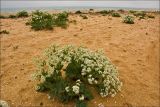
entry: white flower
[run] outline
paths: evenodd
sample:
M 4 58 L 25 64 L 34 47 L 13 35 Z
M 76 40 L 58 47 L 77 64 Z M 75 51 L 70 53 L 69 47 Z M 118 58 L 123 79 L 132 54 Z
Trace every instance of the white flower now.
M 82 77 L 83 76 L 87 74 L 84 72 L 81 73 Z
M 92 77 L 91 73 L 88 77 Z
M 87 72 L 91 72 L 91 68 L 88 67 L 87 70 Z
M 65 86 L 65 91 L 68 92 L 69 92 L 69 86 L 67 86 L 66 88 Z
M 90 79 L 89 77 L 88 80 L 89 84 L 93 84 L 92 81 L 91 77 Z
M 73 88 L 73 92 L 76 94 L 79 94 L 79 87 L 76 85 L 71 88 Z
M 98 82 L 97 80 L 94 81 L 96 85 Z
M 80 79 L 79 79 L 75 82 L 81 83 Z
M 84 95 L 81 95 L 79 98 L 79 100 L 84 100 Z

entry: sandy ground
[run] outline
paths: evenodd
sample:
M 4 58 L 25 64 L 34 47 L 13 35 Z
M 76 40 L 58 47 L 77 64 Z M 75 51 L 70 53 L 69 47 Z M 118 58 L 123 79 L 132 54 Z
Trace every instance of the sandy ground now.
M 122 18 L 114 18 L 110 16 L 94 15 L 87 15 L 88 19 L 83 19 L 78 15 L 73 15 L 68 18 L 71 20 L 76 20 L 77 24 L 70 23 L 67 29 L 56 28 L 51 31 L 35 31 L 30 29 L 30 26 L 25 25 L 27 18 L 11 19 L 1 19 L 1 29 L 9 30 L 10 34 L 6 35 L 3 34 L 0 36 L 1 40 L 1 72 L 0 76 L 1 82 L 1 99 L 6 101 L 12 106 L 38 106 L 42 105 L 55 107 L 63 105 L 63 104 L 55 99 L 50 101 L 45 93 L 37 93 L 34 88 L 36 82 L 31 79 L 31 74 L 35 71 L 36 67 L 34 65 L 32 60 L 36 55 L 40 55 L 44 50 L 52 44 L 59 44 L 63 45 L 67 44 L 82 45 L 94 50 L 102 48 L 105 53 L 118 68 L 120 76 L 120 78 L 123 83 L 122 92 L 120 92 L 113 98 L 109 97 L 105 98 L 101 98 L 97 93 L 94 93 L 95 98 L 88 103 L 89 107 L 97 107 L 101 102 L 105 107 L 110 106 L 124 106 L 128 107 L 141 106 L 160 106 L 159 81 L 159 48 L 160 26 L 159 15 L 154 15 L 157 17 L 154 19 L 148 19 L 138 20 L 136 17 L 135 24 L 128 24 L 122 23 Z M 69 107 L 74 105 L 71 102 L 68 106 Z

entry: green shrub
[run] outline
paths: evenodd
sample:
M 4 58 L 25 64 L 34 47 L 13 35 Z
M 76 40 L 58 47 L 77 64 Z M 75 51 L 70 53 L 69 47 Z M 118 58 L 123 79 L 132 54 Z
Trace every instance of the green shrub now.
M 64 13 L 60 13 L 56 15 L 55 21 L 55 25 L 60 27 L 65 28 L 67 27 L 68 17 L 68 13 L 66 12 L 62 12 Z
M 138 11 L 133 10 L 129 10 L 129 12 L 133 14 L 137 12 Z
M 122 16 L 118 13 L 112 13 L 112 16 L 115 17 L 120 17 Z
M 144 19 L 146 18 L 143 16 L 139 16 L 139 20 Z
M 39 80 L 39 84 L 37 85 L 36 90 L 40 92 L 44 92 L 48 93 L 50 97 L 54 97 L 65 103 L 69 102 L 70 101 L 75 101 L 76 103 L 76 107 L 87 107 L 86 102 L 94 98 L 93 97 L 91 90 L 90 92 L 90 87 L 92 87 L 96 89 L 99 94 L 103 97 L 105 97 L 109 96 L 113 97 L 115 96 L 117 92 L 121 90 L 122 82 L 121 83 L 118 76 L 118 72 L 116 68 L 102 52 L 98 51 L 95 52 L 83 47 L 79 47 L 69 46 L 62 47 L 54 45 L 50 46 L 45 52 L 44 56 L 39 57 L 35 60 L 37 67 L 37 72 L 32 76 L 38 80 Z
M 79 14 L 83 13 L 79 10 L 75 12 L 75 14 Z
M 115 11 L 113 10 L 104 10 L 96 12 L 99 13 L 103 15 L 104 16 L 108 14 L 111 14 Z
M 137 11 L 139 12 L 135 12 L 134 15 L 134 16 L 139 17 L 137 16 L 145 17 L 146 13 L 143 11 Z
M 18 19 L 20 17 L 28 17 L 28 15 L 29 17 L 28 12 L 23 10 L 23 11 L 18 12 L 17 15 Z
M 9 34 L 9 31 L 5 30 L 1 30 L 3 31 L 0 31 L 0 34 Z
M 32 29 L 39 30 L 46 29 L 50 30 L 54 28 L 53 27 L 57 26 L 60 27 L 65 28 L 67 27 L 68 17 L 68 13 L 66 12 L 61 13 L 57 14 L 54 14 L 52 15 L 46 12 L 36 11 L 34 12 L 33 13 L 31 19 L 32 20 L 28 22 L 25 24 L 30 24 L 32 27 Z
M 121 9 L 117 10 L 120 12 L 125 12 L 125 10 Z
M 155 18 L 155 16 L 148 14 L 147 17 L 150 18 Z
M 16 15 L 9 15 L 9 18 L 16 18 Z
M 30 22 L 27 23 L 29 24 L 30 23 L 32 27 L 31 28 L 35 30 L 50 29 L 52 29 L 54 25 L 55 21 L 54 23 L 54 19 L 53 15 L 52 15 L 48 13 L 39 11 L 35 11 L 34 13 L 33 11 L 32 17 Z
M 123 20 L 124 23 L 130 24 L 134 24 L 134 18 L 131 16 L 125 16 Z
M 8 18 L 2 15 L 0 15 L 0 19 L 5 19 Z
M 83 19 L 87 19 L 89 18 L 85 15 L 80 15 Z

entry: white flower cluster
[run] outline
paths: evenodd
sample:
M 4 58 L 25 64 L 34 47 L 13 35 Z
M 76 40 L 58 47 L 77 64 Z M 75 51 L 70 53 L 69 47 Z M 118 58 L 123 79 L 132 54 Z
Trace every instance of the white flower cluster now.
M 60 72 L 60 70 L 56 68 L 60 67 L 58 66 L 63 66 L 68 64 L 72 62 L 73 60 L 79 64 L 80 64 L 81 69 L 80 76 L 86 80 L 90 84 L 97 86 L 101 85 L 102 86 L 97 88 L 101 88 L 99 94 L 103 97 L 105 97 L 109 95 L 113 97 L 115 96 L 117 92 L 121 90 L 122 83 L 119 81 L 117 69 L 115 67 L 109 60 L 109 59 L 105 57 L 103 53 L 98 52 L 94 52 L 82 47 L 78 47 L 71 46 L 61 47 L 53 45 L 48 49 L 46 50 L 45 57 L 46 55 L 45 59 L 47 67 L 49 73 L 47 74 L 52 74 L 55 72 Z M 72 90 L 75 94 L 79 94 L 79 87 L 81 82 L 82 81 L 78 80 L 75 85 L 71 87 L 67 86 L 65 89 L 66 92 L 68 92 Z M 82 100 L 83 99 L 83 95 L 79 98 Z
M 81 95 L 79 98 L 79 100 L 82 100 L 80 101 L 84 100 L 84 95 Z
M 79 94 L 80 87 L 79 89 L 81 82 L 80 80 L 77 80 L 75 85 L 73 87 L 72 85 L 72 90 L 75 94 Z M 65 86 L 65 91 L 68 92 L 70 91 L 70 87 L 68 85 L 66 88 Z
M 97 84 L 99 82 L 93 77 L 92 77 L 91 73 L 88 77 L 88 83 L 91 84 Z

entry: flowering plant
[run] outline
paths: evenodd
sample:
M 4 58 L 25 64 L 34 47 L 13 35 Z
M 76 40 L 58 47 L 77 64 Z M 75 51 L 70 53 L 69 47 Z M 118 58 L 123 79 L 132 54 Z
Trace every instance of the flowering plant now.
M 50 14 L 46 12 L 38 11 L 36 11 L 32 13 L 32 16 L 30 20 L 29 21 L 28 23 L 27 21 L 27 25 L 30 24 L 32 29 L 38 30 L 47 29 L 54 29 L 52 28 L 56 26 L 60 27 L 65 28 L 67 27 L 68 17 L 68 13 L 66 12 L 55 14 Z
M 125 16 L 123 20 L 124 23 L 130 24 L 134 24 L 134 17 L 127 15 L 129 16 Z
M 45 52 L 44 56 L 36 59 L 37 67 L 38 68 L 36 73 L 35 73 L 34 77 L 40 81 L 36 88 L 37 91 L 47 91 L 51 97 L 57 97 L 60 101 L 65 102 L 72 100 L 76 101 L 76 105 L 77 107 L 86 106 L 86 101 L 89 100 L 93 99 L 93 96 L 90 90 L 91 87 L 95 88 L 102 97 L 110 96 L 113 97 L 115 96 L 117 92 L 121 90 L 122 82 L 120 82 L 118 76 L 118 72 L 114 65 L 110 62 L 108 58 L 106 58 L 102 52 L 98 51 L 95 52 L 83 47 L 67 46 L 62 47 L 54 45 L 50 46 Z

